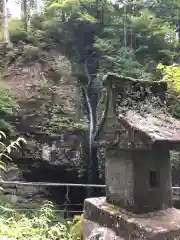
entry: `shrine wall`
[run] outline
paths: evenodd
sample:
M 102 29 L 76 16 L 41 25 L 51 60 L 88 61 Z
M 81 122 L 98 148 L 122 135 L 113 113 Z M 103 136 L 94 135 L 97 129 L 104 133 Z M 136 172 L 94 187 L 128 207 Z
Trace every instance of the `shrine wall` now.
M 106 192 L 107 200 L 110 202 L 115 203 L 121 206 L 131 205 L 132 204 L 133 194 L 133 179 L 134 181 L 133 170 L 132 157 L 131 152 L 127 151 L 113 150 L 109 150 L 106 157 L 105 169 L 109 171 L 105 171 L 106 179 Z
M 168 207 L 172 207 L 171 196 L 172 195 L 171 191 L 171 175 L 169 157 L 168 150 L 160 148 L 152 151 L 143 150 L 145 151 L 138 151 L 133 154 L 134 176 L 134 190 L 135 212 L 141 213 L 154 211 L 156 209 L 163 209 Z M 138 203 L 138 206 L 135 205 Z

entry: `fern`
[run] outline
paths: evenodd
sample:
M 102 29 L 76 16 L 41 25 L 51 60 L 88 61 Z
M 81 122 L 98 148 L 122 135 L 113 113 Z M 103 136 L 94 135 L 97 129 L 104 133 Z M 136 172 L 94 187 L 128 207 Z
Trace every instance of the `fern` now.
M 8 155 L 11 153 L 12 149 L 17 149 L 21 147 L 20 143 L 27 143 L 25 139 L 20 137 L 16 140 L 14 141 L 10 141 L 10 144 L 6 146 L 3 142 L 3 140 L 6 140 L 6 134 L 2 131 L 0 131 L 0 169 L 4 170 L 5 172 L 6 170 L 5 164 L 3 160 L 5 158 L 9 160 L 12 160 L 10 156 Z
M 55 217 L 53 212 L 54 208 L 53 204 L 50 202 L 45 202 L 43 206 L 38 210 L 32 213 L 28 216 L 23 214 L 17 213 L 13 208 L 4 206 L 5 207 L 1 207 L 0 224 L 0 237 L 4 237 L 11 238 L 15 240 L 54 240 L 58 239 L 63 240 L 78 240 L 78 238 L 73 238 L 70 232 L 69 228 L 75 224 L 63 221 L 56 223 L 52 222 Z

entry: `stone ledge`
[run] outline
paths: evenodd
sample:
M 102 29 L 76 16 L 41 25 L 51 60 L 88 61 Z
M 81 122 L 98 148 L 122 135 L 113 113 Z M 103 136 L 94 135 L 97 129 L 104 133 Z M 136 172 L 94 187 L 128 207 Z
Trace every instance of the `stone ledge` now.
M 98 239 L 105 240 L 124 240 L 124 238 L 119 237 L 111 230 L 109 228 L 103 227 L 96 223 L 86 219 L 83 219 L 83 240 L 100 240 Z
M 138 215 L 129 213 L 106 202 L 105 196 L 100 198 L 96 198 L 86 199 L 84 205 L 84 219 L 89 220 L 98 224 L 103 227 L 107 228 L 113 231 L 116 235 L 126 239 L 135 240 L 143 239 L 162 240 L 176 240 L 180 239 L 180 211 L 174 208 L 171 208 L 153 213 Z

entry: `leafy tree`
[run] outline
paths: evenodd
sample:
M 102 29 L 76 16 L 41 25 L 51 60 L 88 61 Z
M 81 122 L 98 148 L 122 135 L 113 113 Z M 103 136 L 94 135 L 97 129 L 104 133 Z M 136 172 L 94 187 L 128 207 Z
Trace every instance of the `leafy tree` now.
M 9 33 L 8 24 L 8 17 L 7 6 L 7 2 L 6 0 L 2 0 L 2 5 L 3 21 L 3 30 L 4 42 L 8 44 L 10 43 Z
M 107 71 L 111 72 L 115 72 L 123 75 L 137 78 L 139 77 L 140 78 L 145 75 L 145 70 L 141 65 L 135 58 L 135 54 L 132 50 L 128 48 L 122 47 L 117 48 L 118 43 L 113 41 L 113 43 L 111 40 L 107 41 L 100 39 L 99 38 L 96 42 L 95 46 L 100 50 L 101 50 L 101 57 L 99 61 L 99 69 L 98 78 L 102 80 L 103 76 L 107 73 Z
M 176 43 L 175 36 L 175 29 L 173 30 L 168 23 L 164 23 L 161 19 L 155 17 L 155 15 L 147 10 L 141 11 L 140 16 L 136 16 L 131 18 L 132 37 L 134 40 L 134 46 L 132 42 L 132 47 L 136 50 L 136 54 L 138 58 L 142 58 L 142 56 L 149 56 L 157 62 L 162 61 L 166 61 L 166 63 L 170 61 L 172 58 L 174 44 Z M 171 37 L 171 39 L 169 39 L 169 34 Z
M 165 81 L 169 84 L 169 88 L 174 91 L 178 93 L 180 92 L 180 66 L 177 64 L 172 65 L 168 66 L 167 66 L 160 64 L 159 64 L 157 68 L 162 71 L 162 74 Z
M 176 64 L 168 66 L 167 66 L 160 64 L 159 64 L 157 68 L 161 73 L 164 80 L 167 81 L 168 87 L 168 99 L 169 109 L 174 117 L 180 118 L 180 66 Z

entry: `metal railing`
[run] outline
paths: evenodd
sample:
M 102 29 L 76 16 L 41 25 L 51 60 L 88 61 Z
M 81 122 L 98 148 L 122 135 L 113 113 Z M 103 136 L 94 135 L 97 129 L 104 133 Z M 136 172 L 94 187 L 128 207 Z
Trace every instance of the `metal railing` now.
M 75 204 L 71 203 L 71 202 L 68 195 L 69 193 L 69 188 L 72 187 L 80 187 L 87 188 L 91 187 L 96 188 L 100 188 L 104 189 L 106 186 L 107 185 L 86 184 L 66 183 L 38 182 L 33 182 L 13 181 L 2 181 L 2 179 L 0 182 L 0 186 L 14 186 L 16 187 L 21 186 L 48 187 L 66 187 L 65 201 L 64 204 L 57 206 L 61 209 L 57 209 L 53 211 L 56 213 L 60 213 L 64 214 L 64 218 L 70 220 L 68 217 L 69 213 L 72 215 L 81 215 L 83 212 L 83 203 L 79 204 Z M 180 201 L 180 187 L 179 187 L 175 186 L 177 187 L 172 187 L 173 197 L 173 199 L 178 200 Z M 37 209 L 33 208 L 17 208 L 14 210 L 19 211 L 24 211 L 22 212 L 31 211 L 37 211 Z M 78 206 L 80 208 L 82 209 L 80 210 L 78 210 L 72 209 Z
M 16 185 L 33 186 L 44 186 L 48 187 L 49 186 L 58 187 L 62 186 L 77 187 L 88 187 L 101 188 L 105 188 L 106 185 L 90 184 L 83 184 L 67 183 L 58 183 L 42 182 L 30 182 L 14 181 L 0 181 L 0 186 L 1 184 L 4 185 Z
M 1 180 L 0 182 L 0 186 L 4 188 L 9 186 L 14 187 L 17 189 L 19 188 L 17 187 L 25 187 L 27 186 L 44 188 L 42 187 L 64 187 L 66 188 L 65 192 L 64 197 L 65 200 L 63 204 L 57 206 L 58 209 L 53 210 L 55 213 L 63 215 L 63 218 L 67 220 L 71 220 L 72 219 L 74 215 L 81 215 L 83 212 L 83 203 L 79 204 L 80 203 L 76 204 L 72 203 L 69 197 L 70 188 L 72 187 L 87 188 L 105 188 L 105 185 L 89 184 L 85 184 L 67 183 L 63 183 L 43 182 L 33 182 L 13 181 L 5 181 Z M 19 212 L 38 211 L 36 208 L 32 208 L 16 207 L 15 210 Z

